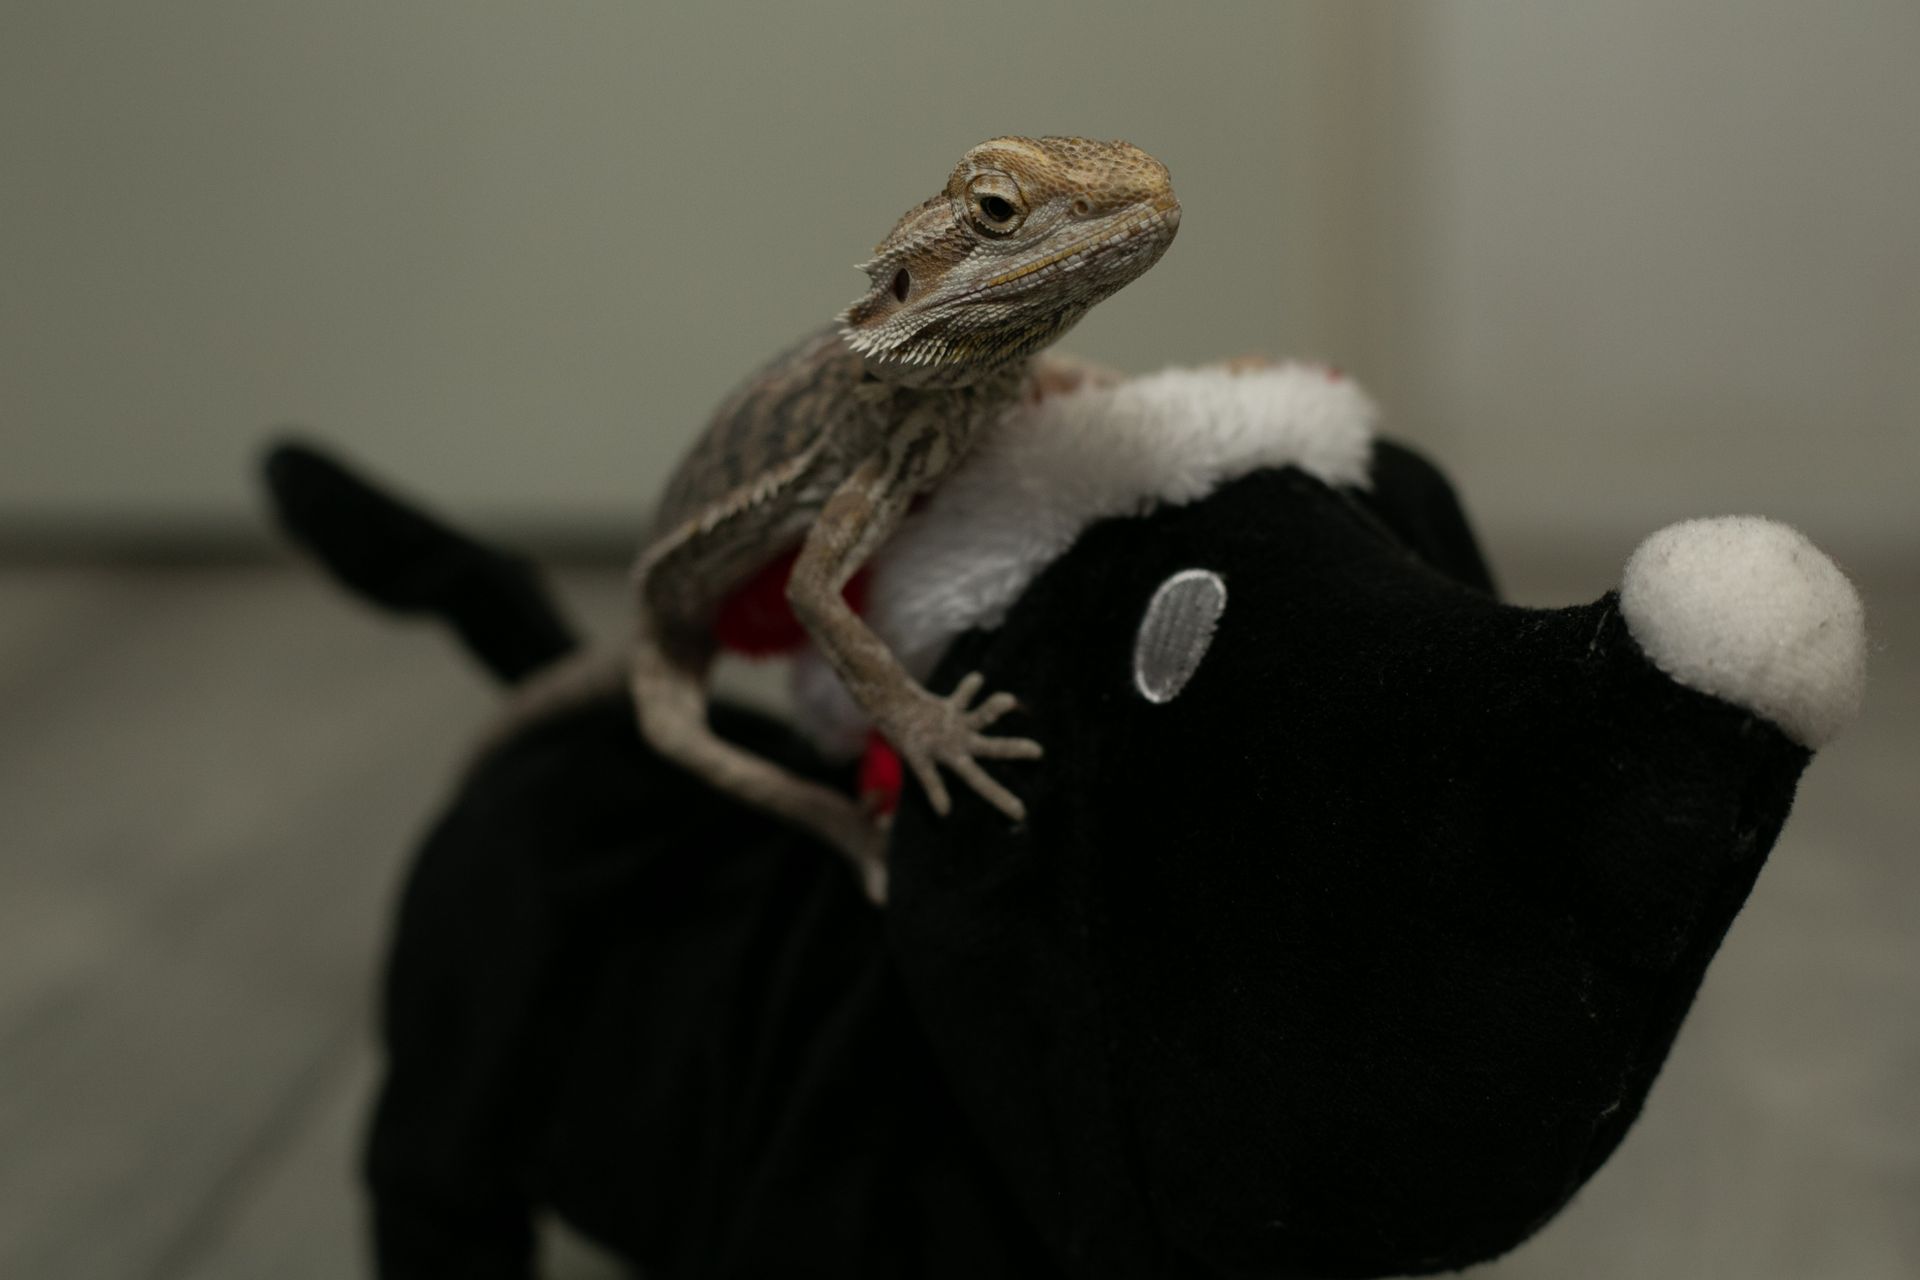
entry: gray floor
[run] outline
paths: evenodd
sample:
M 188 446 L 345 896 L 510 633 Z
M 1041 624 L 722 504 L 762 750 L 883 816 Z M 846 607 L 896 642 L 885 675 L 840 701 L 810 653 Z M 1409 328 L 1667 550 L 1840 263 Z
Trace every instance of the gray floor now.
M 398 630 L 349 606 L 304 572 L 264 567 L 209 570 L 0 570 L 0 1277 L 336 1277 L 364 1269 L 352 1161 L 373 1069 L 369 995 L 403 853 L 450 782 L 464 743 L 493 703 L 488 688 L 437 634 Z M 1920 771 L 1920 601 L 1907 580 L 1866 587 L 1878 642 L 1867 717 L 1812 767 L 1781 845 L 1713 971 L 1641 1125 L 1569 1211 L 1524 1248 L 1476 1277 L 1823 1277 L 1920 1277 L 1920 873 L 1909 814 Z M 617 573 L 573 576 L 568 590 L 595 617 L 617 616 Z M 1598 594 L 1607 578 L 1520 575 L 1523 599 Z M 564 1243 L 553 1275 L 600 1275 L 600 1264 Z

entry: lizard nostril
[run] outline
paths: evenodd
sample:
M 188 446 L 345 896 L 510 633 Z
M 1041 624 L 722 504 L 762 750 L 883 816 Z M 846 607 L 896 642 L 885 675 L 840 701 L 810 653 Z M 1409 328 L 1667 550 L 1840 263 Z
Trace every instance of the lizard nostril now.
M 1092 205 L 1090 200 L 1083 196 L 1074 199 L 1071 207 L 1075 216 L 1086 217 L 1092 212 Z
M 891 286 L 892 293 L 898 301 L 903 302 L 907 300 L 911 285 L 911 278 L 907 269 L 901 268 L 893 278 Z

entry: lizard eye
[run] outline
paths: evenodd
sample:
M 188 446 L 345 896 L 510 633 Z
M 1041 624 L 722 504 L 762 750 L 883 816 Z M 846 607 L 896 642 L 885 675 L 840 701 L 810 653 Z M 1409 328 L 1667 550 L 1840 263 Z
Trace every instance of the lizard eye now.
M 1017 185 L 1001 174 L 984 174 L 974 180 L 969 189 L 971 220 L 979 231 L 992 236 L 1005 236 L 1016 230 L 1026 216 L 1026 208 Z

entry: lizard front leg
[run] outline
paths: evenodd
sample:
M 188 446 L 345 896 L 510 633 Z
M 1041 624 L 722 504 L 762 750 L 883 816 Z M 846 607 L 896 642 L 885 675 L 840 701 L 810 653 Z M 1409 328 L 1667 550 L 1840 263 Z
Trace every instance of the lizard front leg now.
M 796 615 L 853 695 L 916 776 L 936 813 L 946 815 L 951 803 L 939 767 L 945 765 L 1009 818 L 1022 821 L 1026 810 L 1020 799 L 985 772 L 980 758 L 1033 759 L 1042 755 L 1041 745 L 1028 739 L 990 736 L 983 731 L 1018 704 L 1010 693 L 997 693 L 970 707 L 983 682 L 979 673 L 967 675 L 945 699 L 930 693 L 908 674 L 896 657 L 844 602 L 841 590 L 898 525 L 915 494 L 943 472 L 953 453 L 938 423 L 896 433 L 886 449 L 862 465 L 832 494 L 807 536 L 789 582 L 788 597 Z

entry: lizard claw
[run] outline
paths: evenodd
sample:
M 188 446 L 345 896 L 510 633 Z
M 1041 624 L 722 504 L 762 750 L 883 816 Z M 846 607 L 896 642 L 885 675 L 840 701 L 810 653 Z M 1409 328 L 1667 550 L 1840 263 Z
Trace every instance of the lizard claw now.
M 867 815 L 851 804 L 844 809 L 832 811 L 822 816 L 816 829 L 846 858 L 858 877 L 869 900 L 877 906 L 885 906 L 888 883 L 888 840 L 891 824 L 890 819 Z
M 877 907 L 884 907 L 887 903 L 889 887 L 889 870 L 885 861 L 871 861 L 861 865 L 860 870 L 863 890 L 871 903 Z
M 901 756 L 919 781 L 935 814 L 945 817 L 951 811 L 951 798 L 939 768 L 944 765 L 989 803 L 1016 823 L 1025 819 L 1026 809 L 1018 797 L 984 771 L 978 759 L 1037 759 L 1044 753 L 1040 744 L 1030 739 L 991 736 L 981 731 L 1019 705 L 1014 695 L 1000 691 L 969 707 L 985 683 L 978 671 L 964 677 L 945 699 L 926 695 L 911 715 L 887 732 Z
M 951 801 L 944 782 L 932 757 L 923 751 L 902 747 L 901 752 L 902 757 L 913 771 L 927 797 L 930 806 L 938 816 L 945 817 L 951 812 Z

